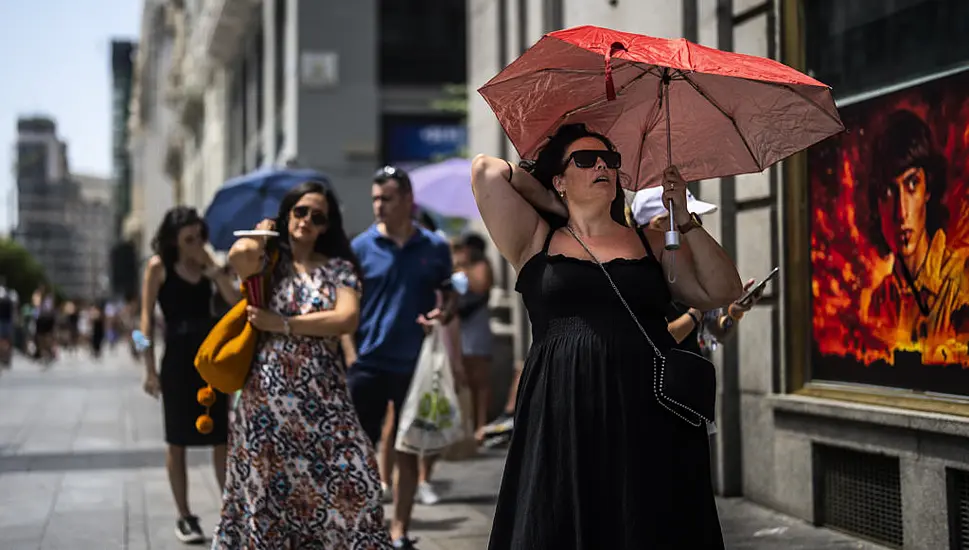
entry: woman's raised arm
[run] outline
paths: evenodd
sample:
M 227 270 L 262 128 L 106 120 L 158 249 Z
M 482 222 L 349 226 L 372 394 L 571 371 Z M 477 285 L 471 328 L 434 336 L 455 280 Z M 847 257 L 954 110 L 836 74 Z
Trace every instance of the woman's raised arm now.
M 512 264 L 517 271 L 530 258 L 541 249 L 549 227 L 539 214 L 537 210 L 545 210 L 565 217 L 567 213 L 564 206 L 551 190 L 545 188 L 527 172 L 505 160 L 478 154 L 472 162 L 472 187 L 480 213 L 491 237 L 504 258 Z

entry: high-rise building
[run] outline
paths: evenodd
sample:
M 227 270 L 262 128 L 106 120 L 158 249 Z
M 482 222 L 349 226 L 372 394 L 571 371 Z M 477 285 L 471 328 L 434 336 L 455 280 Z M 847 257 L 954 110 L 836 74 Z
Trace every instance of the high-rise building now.
M 18 196 L 18 223 L 15 233 L 16 238 L 41 265 L 52 283 L 62 288 L 74 286 L 75 250 L 71 228 L 66 222 L 67 204 L 76 194 L 75 184 L 69 180 L 65 145 L 58 137 L 54 120 L 44 117 L 19 118 L 17 125 L 17 161 L 16 176 Z
M 137 284 L 138 269 L 136 260 L 135 245 L 129 233 L 125 231 L 125 221 L 132 209 L 132 174 L 130 153 L 128 149 L 129 139 L 128 121 L 132 89 L 136 45 L 133 41 L 116 40 L 111 43 L 112 93 L 111 123 L 112 127 L 113 209 L 115 218 L 111 223 L 113 230 L 112 236 L 109 240 L 111 264 L 110 276 L 112 293 L 119 295 L 126 295 L 134 292 Z
M 108 289 L 106 276 L 109 272 L 109 252 L 114 233 L 114 180 L 89 176 L 71 176 L 69 169 L 66 144 L 58 138 L 55 121 L 44 117 L 18 119 L 17 155 L 18 225 L 14 236 L 44 269 L 51 283 L 68 297 L 80 299 L 95 299 L 103 297 Z

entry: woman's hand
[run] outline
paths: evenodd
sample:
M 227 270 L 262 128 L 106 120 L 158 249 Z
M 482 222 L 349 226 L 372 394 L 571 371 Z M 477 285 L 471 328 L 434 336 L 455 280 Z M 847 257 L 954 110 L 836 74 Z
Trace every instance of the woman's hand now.
M 763 296 L 763 288 L 761 290 L 753 294 L 749 300 L 744 304 L 741 304 L 738 300 L 730 304 L 727 309 L 727 314 L 736 321 L 739 321 Z M 743 286 L 743 291 L 746 292 L 756 281 L 755 279 L 751 279 Z
M 143 391 L 150 396 L 157 399 L 161 394 L 161 388 L 160 379 L 157 373 L 153 372 L 147 372 L 143 382 Z
M 668 206 L 671 199 L 673 203 L 672 213 L 674 222 L 676 226 L 684 225 L 690 222 L 690 214 L 687 208 L 687 200 L 686 196 L 687 184 L 680 174 L 676 166 L 670 166 L 664 171 L 663 178 L 663 189 L 662 200 L 664 205 Z
M 266 332 L 283 332 L 286 327 L 281 316 L 268 310 L 249 306 L 247 308 L 247 319 L 256 329 Z
M 271 219 L 266 218 L 256 224 L 254 228 L 256 230 L 262 230 L 275 231 L 275 221 Z

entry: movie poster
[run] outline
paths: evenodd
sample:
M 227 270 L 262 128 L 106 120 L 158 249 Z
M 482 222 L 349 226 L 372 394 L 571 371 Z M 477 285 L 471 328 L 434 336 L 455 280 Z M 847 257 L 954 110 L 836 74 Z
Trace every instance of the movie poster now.
M 839 109 L 847 131 L 818 145 L 808 153 L 811 219 L 812 379 L 859 383 L 969 396 L 969 179 L 969 70 Z

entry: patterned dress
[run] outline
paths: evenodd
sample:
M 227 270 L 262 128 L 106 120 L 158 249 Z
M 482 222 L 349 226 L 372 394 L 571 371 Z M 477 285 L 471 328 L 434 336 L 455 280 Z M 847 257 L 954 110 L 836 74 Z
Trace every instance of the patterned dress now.
M 213 549 L 252 550 L 298 549 L 303 550 L 366 550 L 391 548 L 381 504 L 381 487 L 373 447 L 360 426 L 345 383 L 345 364 L 337 337 L 322 338 L 264 333 L 259 343 L 252 369 L 239 404 L 238 419 L 232 428 L 221 521 L 214 538 Z M 307 275 L 294 273 L 290 262 L 280 261 L 274 274 L 269 309 L 287 317 L 334 308 L 337 287 L 361 288 L 350 262 L 334 259 Z

